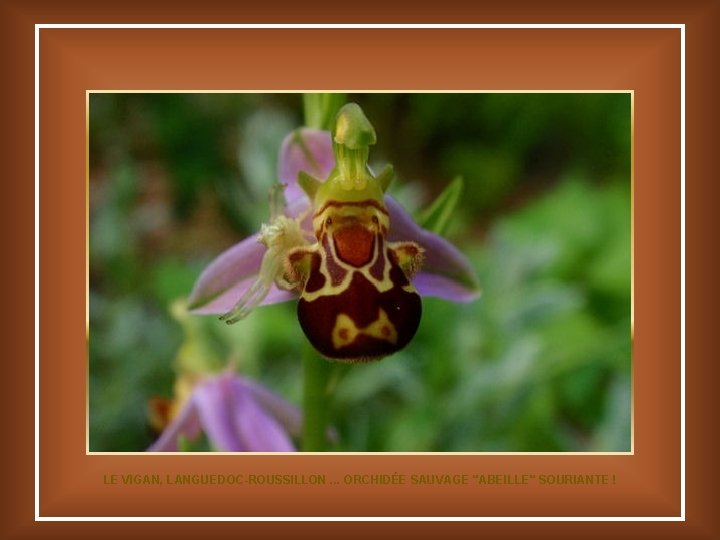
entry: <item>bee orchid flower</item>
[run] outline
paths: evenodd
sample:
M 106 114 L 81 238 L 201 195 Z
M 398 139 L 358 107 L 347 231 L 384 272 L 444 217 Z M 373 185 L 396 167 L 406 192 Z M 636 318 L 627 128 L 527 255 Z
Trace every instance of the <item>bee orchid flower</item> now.
M 480 296 L 477 278 L 469 261 L 455 246 L 440 236 L 423 228 L 385 191 L 392 178 L 392 168 L 388 166 L 376 177 L 368 167 L 368 147 L 375 142 L 375 132 L 358 106 L 350 103 L 340 110 L 333 133 L 309 128 L 298 128 L 284 139 L 279 154 L 278 173 L 285 200 L 282 211 L 275 210 L 270 223 L 218 256 L 200 275 L 189 298 L 189 309 L 195 314 L 223 314 L 226 322 L 236 322 L 258 305 L 278 303 L 300 298 L 298 314 L 301 325 L 313 345 L 327 358 L 344 361 L 375 360 L 400 349 L 411 339 L 420 321 L 420 296 L 433 296 L 456 302 L 469 302 Z M 358 307 L 348 313 L 348 305 Z
M 296 450 L 291 437 L 301 434 L 302 416 L 298 408 L 257 383 L 228 371 L 221 374 L 206 377 L 197 383 L 177 414 L 148 451 L 153 452 L 177 452 L 179 439 L 194 440 L 204 431 L 213 449 L 228 452 L 292 452 Z

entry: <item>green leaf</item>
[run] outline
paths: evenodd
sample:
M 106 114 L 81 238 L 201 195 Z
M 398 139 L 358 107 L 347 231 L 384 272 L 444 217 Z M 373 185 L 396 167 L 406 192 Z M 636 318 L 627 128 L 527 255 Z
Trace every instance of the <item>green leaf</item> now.
M 462 176 L 457 176 L 443 191 L 433 202 L 431 205 L 420 213 L 417 218 L 418 223 L 424 228 L 429 230 L 437 234 L 442 234 L 446 229 L 450 219 L 460 199 L 464 184 Z

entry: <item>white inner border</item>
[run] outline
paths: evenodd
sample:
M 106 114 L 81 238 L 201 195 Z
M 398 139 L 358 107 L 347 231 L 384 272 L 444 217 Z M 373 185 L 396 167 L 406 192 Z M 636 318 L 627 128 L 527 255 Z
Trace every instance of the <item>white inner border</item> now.
M 414 521 L 418 522 L 435 521 L 496 521 L 541 522 L 564 521 L 572 522 L 589 521 L 685 521 L 685 277 L 685 24 L 435 24 L 158 24 L 35 24 L 34 44 L 35 102 L 35 179 L 34 221 L 35 287 L 35 347 L 34 434 L 35 468 L 34 511 L 35 521 L 211 521 L 215 522 L 238 521 L 291 521 L 302 522 L 325 521 L 340 522 L 349 521 Z M 547 29 L 679 29 L 681 40 L 680 70 L 681 74 L 680 103 L 681 125 L 680 172 L 681 188 L 680 199 L 681 209 L 681 322 L 680 419 L 681 441 L 680 455 L 681 495 L 680 516 L 639 516 L 635 517 L 617 516 L 569 516 L 565 517 L 531 516 L 506 517 L 476 516 L 399 516 L 395 517 L 379 516 L 358 517 L 354 516 L 312 516 L 308 517 L 286 516 L 267 517 L 235 516 L 220 517 L 214 516 L 162 516 L 154 517 L 140 516 L 128 517 L 106 516 L 40 516 L 39 453 L 40 446 L 39 433 L 39 365 L 40 353 L 39 328 L 40 208 L 39 204 L 40 172 L 39 142 L 40 134 L 40 79 L 39 75 L 40 55 L 39 49 L 40 29 L 52 29 L 332 29 Z

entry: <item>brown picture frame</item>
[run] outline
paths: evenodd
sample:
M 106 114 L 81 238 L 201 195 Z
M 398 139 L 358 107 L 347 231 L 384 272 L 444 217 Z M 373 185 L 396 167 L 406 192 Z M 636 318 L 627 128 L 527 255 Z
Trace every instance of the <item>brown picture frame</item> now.
M 685 200 L 685 170 L 691 170 L 706 178 L 710 143 L 698 137 L 691 153 L 685 149 L 685 117 L 700 120 L 714 82 L 703 85 L 702 65 L 708 65 L 709 22 L 718 11 L 676 10 L 674 25 L 588 28 L 202 28 L 104 28 L 39 26 L 42 11 L 15 9 L 5 23 L 8 37 L 29 50 L 28 29 L 34 29 L 36 70 L 38 209 L 39 215 L 39 308 L 37 326 L 38 454 L 30 464 L 31 414 L 21 411 L 20 434 L 25 451 L 9 475 L 22 494 L 35 494 L 34 518 L 28 520 L 27 497 L 17 497 L 6 510 L 16 528 L 24 529 L 39 521 L 236 519 L 277 521 L 282 520 L 508 520 L 519 533 L 531 521 L 617 521 L 597 530 L 606 531 L 639 520 L 644 528 L 678 521 L 686 527 L 694 504 L 693 531 L 704 534 L 716 524 L 702 490 L 686 495 L 686 473 L 701 468 L 707 455 L 700 449 L 692 466 L 685 453 L 685 428 L 700 430 L 697 416 L 685 423 L 686 406 L 698 412 L 699 398 L 708 397 L 709 383 L 698 375 L 685 379 L 684 218 L 692 228 L 707 215 L 708 202 L 696 194 Z M 239 456 L 89 455 L 86 450 L 87 303 L 86 92 L 91 89 L 126 90 L 470 90 L 632 90 L 634 97 L 633 299 L 634 303 L 633 382 L 633 451 L 628 454 L 592 455 L 257 455 Z M 102 483 L 107 474 L 220 474 L 239 469 L 271 474 L 325 474 L 340 478 L 347 469 L 363 474 L 458 473 L 481 471 L 486 474 L 608 474 L 615 482 L 599 486 L 520 486 L 507 483 L 472 492 L 451 486 L 283 486 L 256 488 L 250 493 L 236 486 L 115 486 Z M 340 77 L 333 70 L 309 72 L 294 55 L 323 56 L 329 65 L 356 51 L 361 67 Z M 12 366 L 22 384 L 10 389 L 9 396 L 29 405 L 29 366 Z M 21 65 L 23 80 L 6 91 L 28 112 L 28 65 Z M 685 92 L 685 67 L 692 65 L 693 86 L 693 95 Z M 28 177 L 28 164 L 15 159 L 19 177 Z M 31 131 L 27 113 L 17 123 L 25 135 Z M 697 204 L 700 210 L 688 214 L 682 204 Z M 33 462 L 38 467 L 34 486 L 29 480 Z M 693 487 L 712 487 L 700 480 Z M 27 199 L 27 186 L 17 189 Z M 345 47 L 331 47 L 341 39 Z

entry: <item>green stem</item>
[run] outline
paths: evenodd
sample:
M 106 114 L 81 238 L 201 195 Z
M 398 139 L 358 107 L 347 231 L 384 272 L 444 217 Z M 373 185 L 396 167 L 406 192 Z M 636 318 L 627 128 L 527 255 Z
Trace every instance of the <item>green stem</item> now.
M 303 357 L 303 429 L 302 450 L 308 452 L 320 452 L 326 449 L 327 418 L 328 384 L 332 370 L 332 365 L 327 361 L 319 356 L 311 346 L 307 345 Z
M 335 93 L 307 93 L 303 95 L 303 103 L 305 126 L 309 127 L 331 131 L 333 127 L 335 117 L 338 111 L 345 101 L 345 94 Z
M 329 389 L 329 383 L 334 365 L 319 356 L 311 346 L 307 345 L 303 357 L 303 431 L 302 450 L 308 452 L 317 452 L 326 450 L 327 436 Z M 317 93 L 303 94 L 303 103 L 305 122 L 305 126 L 331 131 L 338 111 L 345 101 L 345 94 Z

